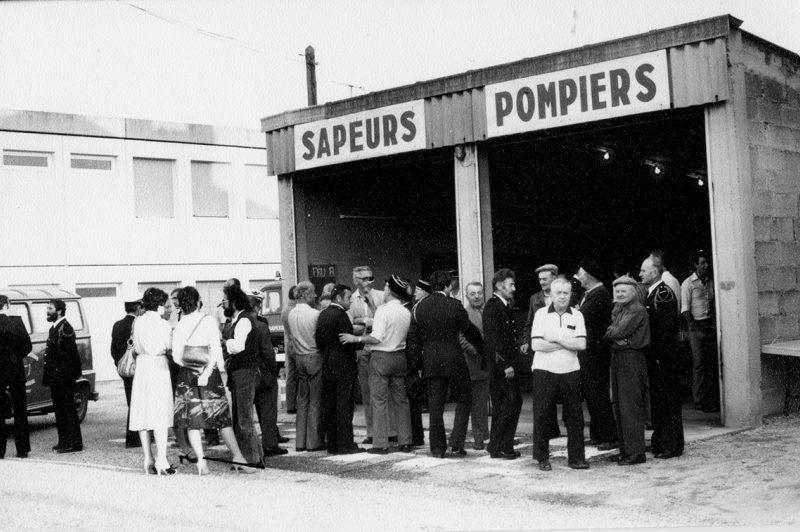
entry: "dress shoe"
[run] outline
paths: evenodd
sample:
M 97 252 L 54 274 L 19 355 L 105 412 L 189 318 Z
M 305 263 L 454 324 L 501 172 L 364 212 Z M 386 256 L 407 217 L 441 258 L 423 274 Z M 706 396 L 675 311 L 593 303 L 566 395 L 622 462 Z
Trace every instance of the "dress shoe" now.
M 140 448 L 142 447 L 141 442 L 126 442 L 125 444 L 125 448 Z
M 389 449 L 387 448 L 372 448 L 366 451 L 368 454 L 385 455 L 389 453 Z
M 291 409 L 293 410 L 287 410 L 286 414 L 295 414 L 297 413 L 296 409 Z
M 590 465 L 584 460 L 580 461 L 568 462 L 568 467 L 573 469 L 582 470 L 589 469 Z
M 416 440 L 412 441 L 412 446 L 417 447 L 423 447 L 425 444 L 424 439 L 419 439 L 421 440 Z
M 473 448 L 475 450 L 484 450 L 485 448 L 485 446 L 483 442 L 480 442 L 476 441 L 475 443 L 474 441 Z
M 604 442 L 598 439 L 587 439 L 589 440 L 585 440 L 584 444 L 590 446 L 597 446 Z
M 327 445 L 325 444 L 323 444 L 319 446 L 311 449 L 308 449 L 307 452 L 315 452 L 325 450 L 327 449 Z
M 498 452 L 490 453 L 490 457 L 494 459 L 514 460 L 518 458 L 518 455 L 514 453 L 509 453 L 500 451 Z
M 618 442 L 614 441 L 616 442 L 607 442 L 597 445 L 597 449 L 600 451 L 606 451 L 610 450 L 617 449 L 619 446 Z
M 452 447 L 451 452 L 457 457 L 463 457 L 467 456 L 467 452 L 464 449 Z
M 632 455 L 628 456 L 619 460 L 618 465 L 623 466 L 638 465 L 646 462 L 646 458 L 644 454 L 640 454 L 636 455 Z
M 538 469 L 541 471 L 552 471 L 552 466 L 549 460 L 542 460 L 538 462 Z
M 656 453 L 654 454 L 654 458 L 659 459 L 670 459 L 676 457 L 678 457 L 682 455 L 682 451 L 668 451 L 670 452 L 666 452 Z
M 617 463 L 621 461 L 621 460 L 625 458 L 622 454 L 615 454 L 613 455 L 608 457 L 608 461 Z
M 186 453 L 180 452 L 178 453 L 179 463 L 182 465 L 184 461 L 186 461 L 191 464 L 195 464 L 198 463 L 198 458 L 194 452 L 192 451 Z
M 75 446 L 73 447 L 63 447 L 59 448 L 56 452 L 59 454 L 63 454 L 83 451 L 83 447 L 81 446 Z
M 288 443 L 290 440 L 290 438 L 284 436 L 280 436 L 280 434 L 277 439 L 278 442 L 281 443 Z
M 280 447 L 273 447 L 271 448 L 267 448 L 263 450 L 264 454 L 264 456 L 270 457 L 271 456 L 283 455 L 288 454 L 288 450 Z
M 371 437 L 366 437 L 362 442 L 362 444 L 369 445 L 371 445 L 373 442 L 373 438 Z
M 356 446 L 357 447 L 348 448 L 341 450 L 338 451 L 338 454 L 342 455 L 346 455 L 364 453 L 368 451 L 364 449 Z
M 27 459 L 28 457 L 28 452 L 18 452 L 16 455 L 17 458 L 22 459 Z
M 443 452 L 431 453 L 431 456 L 434 458 L 444 459 L 446 456 L 446 452 L 442 451 Z
M 405 444 L 407 445 L 402 445 L 398 447 L 398 451 L 404 453 L 412 453 L 413 451 L 413 447 L 409 444 Z
M 296 450 L 296 452 L 300 453 L 301 452 L 306 452 L 307 449 L 304 446 L 303 448 L 297 447 Z
M 391 436 L 387 438 L 390 443 L 397 443 L 398 441 L 398 437 L 396 436 Z
M 63 446 L 62 444 L 58 443 L 51 448 L 56 451 L 62 448 Z

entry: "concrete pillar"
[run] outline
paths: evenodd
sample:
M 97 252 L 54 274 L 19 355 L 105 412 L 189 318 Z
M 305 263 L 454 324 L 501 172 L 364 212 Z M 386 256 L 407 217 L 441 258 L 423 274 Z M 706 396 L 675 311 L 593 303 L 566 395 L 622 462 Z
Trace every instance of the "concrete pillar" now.
M 726 102 L 707 106 L 705 111 L 706 141 L 712 222 L 714 266 L 717 298 L 717 317 L 721 368 L 722 420 L 726 427 L 744 427 L 760 425 L 762 416 L 760 339 L 755 254 L 755 244 L 752 191 L 747 133 L 744 67 L 741 57 L 741 34 L 734 32 L 729 39 L 729 71 L 732 88 L 732 98 Z
M 461 287 L 460 296 L 465 302 L 466 286 L 470 281 L 481 280 L 484 284 L 486 295 L 492 294 L 491 280 L 494 270 L 490 198 L 489 194 L 489 177 L 488 160 L 485 153 L 474 144 L 456 146 L 454 156 L 455 193 L 459 274 Z
M 290 176 L 278 176 L 279 227 L 281 238 L 281 275 L 284 280 L 283 293 L 283 302 L 288 301 L 288 289 L 298 283 L 297 258 L 297 241 L 295 225 L 294 186 L 294 182 Z

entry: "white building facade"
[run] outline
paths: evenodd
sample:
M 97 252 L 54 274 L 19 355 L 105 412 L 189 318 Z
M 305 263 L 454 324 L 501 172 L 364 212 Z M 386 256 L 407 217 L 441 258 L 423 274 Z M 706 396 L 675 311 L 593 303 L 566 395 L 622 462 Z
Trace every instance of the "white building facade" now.
M 267 175 L 265 146 L 260 131 L 208 126 L 6 110 L 0 112 L 0 233 L 0 287 L 55 285 L 82 295 L 93 343 L 94 365 L 99 381 L 117 378 L 109 352 L 111 325 L 124 315 L 124 294 L 156 285 L 167 291 L 190 284 L 197 287 L 209 312 L 220 302 L 222 285 L 230 276 L 240 279 L 244 288 L 257 288 L 280 275 L 280 244 L 276 177 Z

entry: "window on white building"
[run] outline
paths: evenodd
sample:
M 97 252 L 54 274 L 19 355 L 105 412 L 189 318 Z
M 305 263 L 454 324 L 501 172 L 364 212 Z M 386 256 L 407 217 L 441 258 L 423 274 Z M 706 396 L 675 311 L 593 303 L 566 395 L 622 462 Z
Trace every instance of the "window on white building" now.
M 174 218 L 173 181 L 173 169 L 174 161 L 154 159 L 134 158 L 133 163 L 135 202 L 136 218 Z
M 72 154 L 70 164 L 71 168 L 77 170 L 113 171 L 113 157 L 105 156 L 88 155 L 76 154 Z
M 222 163 L 191 161 L 191 168 L 193 215 L 197 217 L 216 217 L 225 218 L 229 216 L 229 208 L 228 195 L 230 179 L 230 164 Z
M 52 153 L 42 152 L 14 151 L 9 150 L 3 150 L 3 165 L 8 166 L 38 168 L 49 168 L 51 164 Z
M 247 199 L 247 219 L 278 219 L 278 197 L 277 176 L 268 176 L 266 166 L 256 165 L 246 165 L 244 174 Z

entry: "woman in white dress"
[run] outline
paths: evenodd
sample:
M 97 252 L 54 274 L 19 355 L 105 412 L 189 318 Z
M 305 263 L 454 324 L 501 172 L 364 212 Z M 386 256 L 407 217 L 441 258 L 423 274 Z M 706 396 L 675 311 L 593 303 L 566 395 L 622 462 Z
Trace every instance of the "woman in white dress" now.
M 171 354 L 172 329 L 167 321 L 162 318 L 168 296 L 164 291 L 151 287 L 144 292 L 142 302 L 145 313 L 135 320 L 133 327 L 133 339 L 135 352 L 137 353 L 136 366 L 132 388 L 129 429 L 139 433 L 144 453 L 144 469 L 146 473 L 171 474 L 176 473 L 167 460 L 167 445 L 168 429 L 173 425 L 173 394 L 167 357 Z M 156 457 L 153 461 L 150 445 L 150 432 L 152 432 L 156 445 Z

